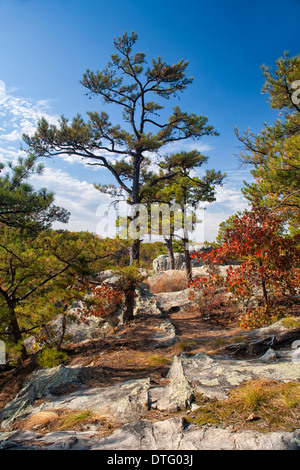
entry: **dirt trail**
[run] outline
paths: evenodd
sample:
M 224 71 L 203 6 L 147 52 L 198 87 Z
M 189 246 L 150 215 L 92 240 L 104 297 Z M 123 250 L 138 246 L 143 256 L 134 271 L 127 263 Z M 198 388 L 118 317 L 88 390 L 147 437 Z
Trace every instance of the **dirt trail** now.
M 175 327 L 177 340 L 174 344 L 166 347 L 156 347 L 154 336 L 158 332 L 164 319 L 156 315 L 150 315 L 145 312 L 137 315 L 132 323 L 122 326 L 116 330 L 111 330 L 104 340 L 98 339 L 87 341 L 81 344 L 73 344 L 66 348 L 69 358 L 65 365 L 79 365 L 86 366 L 80 377 L 82 382 L 89 386 L 108 386 L 122 381 L 140 378 L 149 377 L 153 383 L 163 385 L 167 383 L 167 375 L 173 356 L 179 354 L 183 351 L 193 353 L 200 352 L 209 352 L 215 349 L 227 338 L 237 333 L 241 330 L 230 323 L 230 319 L 225 317 L 205 320 L 193 309 L 184 308 L 178 312 L 172 313 L 167 317 Z M 11 371 L 0 372 L 0 411 L 7 402 L 14 398 L 19 391 L 27 377 L 36 367 L 35 357 L 33 357 Z

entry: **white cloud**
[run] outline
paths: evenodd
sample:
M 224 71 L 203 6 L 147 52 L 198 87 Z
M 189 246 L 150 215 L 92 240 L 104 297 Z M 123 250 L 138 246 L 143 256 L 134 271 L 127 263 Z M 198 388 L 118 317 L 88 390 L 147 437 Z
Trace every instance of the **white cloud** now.
M 189 140 L 187 141 L 179 141 L 171 143 L 168 144 L 163 147 L 164 153 L 168 154 L 169 153 L 175 153 L 185 151 L 185 152 L 189 152 L 193 150 L 196 150 L 201 153 L 213 150 L 213 146 L 207 143 L 197 141 Z
M 2 80 L 0 80 L 0 103 L 4 101 L 6 96 L 6 86 L 4 81 Z
M 102 194 L 94 188 L 94 185 L 85 181 L 81 181 L 77 178 L 72 176 L 68 173 L 59 169 L 54 169 L 46 167 L 41 175 L 35 175 L 30 178 L 31 184 L 37 189 L 44 187 L 55 193 L 55 204 L 68 210 L 71 214 L 70 219 L 68 224 L 57 223 L 52 227 L 57 228 L 65 228 L 69 230 L 80 231 L 90 231 L 96 233 L 99 220 L 97 213 L 100 215 L 99 206 L 103 206 L 103 210 L 107 210 L 111 200 L 109 196 Z
M 0 121 L 1 129 L 0 142 L 16 142 L 21 141 L 23 133 L 31 134 L 35 132 L 38 120 L 44 116 L 52 125 L 58 122 L 58 116 L 51 114 L 50 102 L 46 100 L 42 100 L 36 101 L 15 96 L 11 94 L 13 92 L 7 93 L 5 90 L 5 83 L 0 80 Z
M 81 181 L 77 178 L 62 170 L 46 167 L 42 175 L 32 177 L 31 182 L 37 188 L 45 187 L 55 193 L 55 204 L 65 208 L 72 213 L 68 224 L 54 224 L 53 228 L 64 228 L 76 231 L 89 231 L 105 236 L 113 235 L 114 231 L 113 225 L 115 220 L 112 207 L 109 206 L 112 200 L 109 196 L 102 194 L 94 188 L 94 186 L 86 181 Z M 206 207 L 206 211 L 201 211 L 201 216 L 203 227 L 201 225 L 199 234 L 201 241 L 197 236 L 197 241 L 201 242 L 205 240 L 213 241 L 217 235 L 220 223 L 238 211 L 242 211 L 249 206 L 239 189 L 225 185 L 217 189 L 216 202 L 209 204 L 208 202 L 200 205 Z M 107 220 L 106 216 L 101 218 L 107 210 L 110 215 L 110 227 L 105 227 Z
M 249 208 L 249 203 L 243 195 L 239 187 L 230 181 L 227 181 L 224 185 L 217 188 L 216 193 L 216 201 L 212 203 L 204 203 L 205 210 L 203 215 L 204 233 L 204 239 L 208 241 L 214 241 L 218 233 L 220 223 L 224 221 L 230 216 L 235 214 L 239 211 L 241 212 Z
M 225 185 L 217 189 L 216 194 L 216 202 L 212 203 L 216 206 L 217 204 L 220 209 L 223 206 L 227 206 L 228 210 L 232 210 L 234 214 L 238 211 L 243 210 L 248 203 L 242 194 L 240 190 L 230 186 L 231 185 Z
M 1 136 L 1 140 L 10 141 L 16 141 L 20 140 L 20 139 L 22 135 L 19 130 L 15 129 L 9 133 L 5 134 Z

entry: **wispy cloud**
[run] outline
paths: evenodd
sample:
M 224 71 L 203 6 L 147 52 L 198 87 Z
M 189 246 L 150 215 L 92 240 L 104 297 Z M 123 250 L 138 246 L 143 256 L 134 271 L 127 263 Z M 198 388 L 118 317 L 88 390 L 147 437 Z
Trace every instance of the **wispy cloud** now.
M 210 144 L 206 142 L 196 141 L 190 140 L 188 141 L 179 141 L 167 144 L 164 148 L 163 147 L 165 153 L 175 153 L 184 151 L 187 152 L 194 150 L 196 150 L 201 153 L 203 152 L 207 152 L 214 149 L 214 147 Z
M 0 123 L 2 130 L 0 137 L 0 142 L 19 142 L 22 138 L 22 134 L 26 133 L 30 134 L 34 133 L 39 119 L 40 119 L 44 116 L 50 123 L 57 123 L 59 117 L 54 115 L 50 112 L 50 103 L 46 100 L 35 101 L 15 96 L 5 93 L 5 87 L 2 86 L 2 90 L 4 89 L 0 103 Z
M 94 185 L 84 180 L 82 181 L 66 172 L 59 169 L 54 169 L 46 166 L 41 175 L 35 175 L 30 178 L 30 182 L 34 187 L 39 188 L 44 187 L 55 193 L 55 204 L 65 208 L 71 213 L 70 219 L 68 225 L 57 223 L 52 227 L 57 228 L 67 228 L 74 231 L 89 231 L 96 233 L 98 229 L 99 217 L 96 215 L 100 213 L 99 206 L 107 209 L 112 201 L 110 197 L 104 194 L 95 189 Z

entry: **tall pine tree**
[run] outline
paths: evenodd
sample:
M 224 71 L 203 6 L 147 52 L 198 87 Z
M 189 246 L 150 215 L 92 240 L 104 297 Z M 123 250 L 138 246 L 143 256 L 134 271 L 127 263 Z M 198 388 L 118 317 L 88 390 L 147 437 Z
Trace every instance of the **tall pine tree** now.
M 114 41 L 116 53 L 112 55 L 107 67 L 100 71 L 86 71 L 81 82 L 90 97 L 95 96 L 102 98 L 105 104 L 111 104 L 122 111 L 123 128 L 119 123 L 112 124 L 106 112 L 88 112 L 87 122 L 79 114 L 70 122 L 63 116 L 58 126 L 51 125 L 44 119 L 40 120 L 36 133 L 32 136 L 23 136 L 26 142 L 35 155 L 43 156 L 69 154 L 87 159 L 89 164 L 106 168 L 113 176 L 118 186 L 126 195 L 129 203 L 133 206 L 142 202 L 140 192 L 143 178 L 150 164 L 149 153 L 156 153 L 159 159 L 160 152 L 168 144 L 189 139 L 198 139 L 203 136 L 218 135 L 213 126 L 209 125 L 207 117 L 183 111 L 176 105 L 167 119 L 161 119 L 158 114 L 163 108 L 163 102 L 173 98 L 177 98 L 194 80 L 185 76 L 188 61 L 181 60 L 177 63 L 170 65 L 159 57 L 152 60 L 151 65 L 147 65 L 146 56 L 141 52 L 132 53 L 137 39 L 137 34 L 133 32 L 130 36 L 126 33 Z M 140 242 L 138 238 L 131 243 L 130 258 L 131 265 L 138 260 Z M 171 173 L 163 179 L 173 178 Z M 161 181 L 158 175 L 157 182 Z

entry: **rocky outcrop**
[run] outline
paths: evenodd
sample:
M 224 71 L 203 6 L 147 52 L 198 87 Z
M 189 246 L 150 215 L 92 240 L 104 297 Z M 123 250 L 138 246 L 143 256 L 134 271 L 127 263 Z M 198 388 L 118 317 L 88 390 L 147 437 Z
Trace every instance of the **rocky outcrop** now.
M 121 324 L 121 319 L 124 306 L 121 305 L 115 312 L 106 319 L 101 318 L 91 315 L 85 318 L 83 323 L 80 312 L 87 305 L 81 300 L 76 300 L 68 310 L 67 314 L 63 320 L 62 315 L 58 315 L 54 320 L 47 325 L 48 330 L 50 331 L 54 341 L 60 341 L 63 334 L 64 338 L 63 344 L 74 343 L 79 344 L 85 341 L 97 338 L 104 338 L 112 327 L 114 328 Z M 163 312 L 157 299 L 150 291 L 146 283 L 142 282 L 135 290 L 134 315 L 145 313 L 152 315 L 163 316 Z M 114 284 L 118 284 L 119 278 L 113 270 L 106 270 L 98 274 L 95 282 Z M 32 336 L 25 340 L 25 345 L 29 351 L 38 349 L 35 336 Z
M 0 414 L 1 428 L 4 429 L 10 426 L 18 418 L 29 413 L 33 410 L 35 401 L 43 397 L 51 396 L 60 387 L 73 385 L 75 388 L 81 384 L 78 378 L 81 368 L 79 367 L 65 367 L 61 365 L 53 368 L 34 371 L 25 382 L 21 390 L 14 399 L 3 408 Z
M 165 315 L 169 314 L 173 312 L 176 312 L 191 305 L 190 294 L 189 288 L 184 290 L 172 292 L 162 292 L 155 295 L 155 297 L 160 309 L 164 312 Z
M 169 256 L 167 255 L 159 255 L 153 262 L 153 268 L 155 273 L 159 273 L 163 271 L 167 271 L 171 268 Z M 184 259 L 185 261 L 184 253 L 174 253 L 174 262 L 175 264 L 174 269 L 177 269 L 181 270 L 185 269 L 185 264 Z M 207 253 L 213 249 L 213 247 L 209 245 L 191 245 L 189 249 L 190 253 Z M 196 267 L 203 266 L 203 263 L 194 258 L 191 258 L 192 267 Z
M 243 356 L 250 357 L 264 354 L 261 359 L 268 362 L 273 361 L 280 357 L 293 355 L 293 348 L 290 347 L 294 344 L 297 346 L 296 342 L 300 343 L 300 328 L 295 328 L 290 331 L 277 332 L 273 334 L 264 336 L 260 338 L 258 334 L 253 334 L 254 338 L 249 337 L 249 341 L 246 343 L 240 343 L 232 344 L 224 348 L 228 352 L 233 356 L 241 357 Z M 288 349 L 283 352 L 279 350 L 283 348 Z
M 247 360 L 219 359 L 210 357 L 203 353 L 199 353 L 193 356 L 186 356 L 184 353 L 179 356 L 175 356 L 170 371 L 170 375 L 175 378 L 177 374 L 180 381 L 182 376 L 193 384 L 194 392 L 203 394 L 205 396 L 222 400 L 228 398 L 227 391 L 249 380 L 263 377 L 272 380 L 299 381 L 300 375 L 300 368 L 299 363 L 288 360 L 284 357 L 273 362 L 266 362 L 261 358 Z
M 148 394 L 150 386 L 150 378 L 145 379 L 126 381 L 112 386 L 91 388 L 82 387 L 70 394 L 61 396 L 48 396 L 46 401 L 31 411 L 31 415 L 40 411 L 65 409 L 72 410 L 93 410 L 94 413 L 98 413 L 105 417 L 109 417 L 112 423 L 122 424 L 131 421 L 140 417 L 148 411 L 149 403 L 149 399 Z
M 177 363 L 173 361 L 172 366 L 168 374 L 170 381 L 166 387 L 157 387 L 149 390 L 149 400 L 151 408 L 161 411 L 167 411 L 169 412 L 187 409 L 189 408 L 193 400 L 194 388 L 192 384 L 185 375 L 182 367 L 177 367 Z
M 158 327 L 158 331 L 153 337 L 154 341 L 156 342 L 153 346 L 153 348 L 158 348 L 165 347 L 169 346 L 173 344 L 177 341 L 176 331 L 175 328 L 169 319 L 165 319 Z
M 29 378 L 16 398 L 6 405 L 0 415 L 1 429 L 8 429 L 18 418 L 28 418 L 43 411 L 64 409 L 73 410 L 91 410 L 109 418 L 113 422 L 119 425 L 143 416 L 151 408 L 168 411 L 189 408 L 192 399 L 193 389 L 183 374 L 171 372 L 170 383 L 167 387 L 151 387 L 150 378 L 126 381 L 118 384 L 106 387 L 96 387 L 90 388 L 82 385 L 78 379 L 81 368 L 74 368 L 59 366 L 51 369 L 35 371 Z M 56 394 L 63 386 L 66 393 L 71 383 L 76 389 L 70 393 Z M 35 402 L 41 398 L 45 399 L 40 405 Z
M 163 387 L 151 385 L 150 378 L 127 381 L 112 386 L 88 388 L 80 383 L 81 367 L 67 367 L 61 366 L 51 369 L 35 371 L 28 379 L 15 399 L 6 405 L 1 414 L 0 448 L 9 449 L 29 448 L 66 449 L 124 449 L 128 450 L 155 449 L 189 450 L 198 449 L 277 449 L 300 449 L 300 431 L 263 433 L 252 431 L 236 431 L 214 427 L 188 425 L 183 418 L 174 418 L 153 423 L 144 418 L 150 410 L 157 410 L 164 413 L 171 413 L 192 408 L 194 395 L 199 392 L 205 396 L 222 400 L 228 398 L 228 391 L 251 379 L 262 378 L 285 381 L 299 381 L 299 362 L 292 360 L 283 354 L 267 362 L 262 358 L 243 360 L 211 357 L 202 353 L 191 356 L 184 355 L 174 356 L 168 375 L 169 383 Z M 119 428 L 108 436 L 101 437 L 97 428 L 85 432 L 61 431 L 44 435 L 30 431 L 10 431 L 11 425 L 21 418 L 30 418 L 41 411 L 67 410 L 90 410 L 103 416 Z
M 190 451 L 199 450 L 300 450 L 300 431 L 288 432 L 271 432 L 261 433 L 254 431 L 234 431 L 230 429 L 221 429 L 214 427 L 203 427 L 199 428 L 194 425 L 188 425 L 183 418 L 172 418 L 164 421 L 152 422 L 145 420 L 140 420 L 125 424 L 107 436 L 102 437 L 95 431 L 78 432 L 74 431 L 58 431 L 44 435 L 30 431 L 19 431 L 4 433 L 0 433 L 0 449 L 19 450 L 106 450 L 114 451 L 131 450 L 148 450 L 152 451 L 163 450 Z
M 153 262 L 153 268 L 155 272 L 156 273 L 157 273 L 165 271 L 170 270 L 171 266 L 170 265 L 170 260 L 168 255 L 159 255 Z M 185 269 L 184 258 L 184 254 L 180 253 L 174 253 L 174 269 L 179 270 L 181 270 Z
M 168 255 L 159 255 L 153 262 L 153 268 L 156 274 L 157 273 L 165 271 L 170 270 L 170 261 Z M 185 270 L 185 255 L 182 253 L 174 253 L 174 270 Z M 198 245 L 194 246 L 190 246 L 189 251 L 191 253 L 195 252 L 200 253 L 206 253 L 212 250 L 212 247 L 207 245 Z M 203 263 L 195 258 L 192 258 L 191 261 L 192 267 L 198 267 L 203 266 Z
M 169 257 L 168 255 L 160 255 L 155 259 L 153 261 L 153 269 L 155 273 L 158 273 L 170 270 L 171 268 Z M 188 248 L 190 253 L 202 253 L 206 254 L 213 250 L 213 246 L 209 245 L 199 244 L 197 245 L 192 245 Z M 183 253 L 174 253 L 174 270 L 185 270 L 185 257 Z M 203 262 L 192 256 L 191 260 L 191 264 L 192 268 L 198 268 L 204 266 Z M 238 263 L 234 260 L 227 260 L 222 264 L 227 265 L 237 265 Z
M 183 354 L 174 356 L 167 378 L 166 386 L 157 386 L 151 382 L 150 377 L 132 380 L 105 387 L 89 387 L 83 384 L 80 379 L 84 366 L 69 367 L 63 365 L 50 369 L 40 369 L 31 374 L 16 397 L 4 407 L 1 413 L 0 449 L 22 449 L 117 450 L 207 450 L 211 449 L 246 450 L 281 450 L 300 449 L 300 429 L 293 432 L 279 432 L 233 431 L 230 427 L 223 429 L 213 426 L 197 426 L 186 422 L 184 418 L 179 417 L 153 422 L 153 415 L 150 421 L 151 409 L 167 414 L 175 413 L 179 410 L 189 412 L 193 407 L 195 393 L 220 400 L 227 399 L 228 391 L 251 379 L 262 378 L 275 380 L 299 382 L 300 332 L 295 328 L 291 334 L 281 321 L 271 327 L 259 329 L 245 334 L 244 340 L 241 344 L 247 345 L 259 340 L 263 345 L 266 338 L 277 338 L 277 343 L 273 341 L 274 350 L 267 341 L 268 350 L 261 350 L 262 355 L 238 360 L 228 354 L 225 349 L 223 355 L 211 357 L 203 353 L 192 355 Z M 85 431 L 59 431 L 43 434 L 37 431 L 23 430 L 13 431 L 12 426 L 19 420 L 33 417 L 42 412 L 53 412 L 87 410 L 107 418 L 117 429 L 108 435 L 103 436 L 102 430 L 96 427 Z M 169 318 L 165 316 L 172 308 L 181 306 L 180 293 L 167 293 L 169 298 L 150 294 L 146 285 L 141 285 L 135 314 L 151 311 L 153 315 L 163 317 L 153 338 L 153 348 L 171 344 L 176 339 L 176 332 Z M 297 339 L 293 344 L 287 343 L 287 349 L 277 348 L 279 339 L 288 338 Z
M 146 313 L 149 315 L 159 316 L 163 316 L 163 312 L 161 308 L 158 300 L 155 295 L 151 293 L 147 284 L 143 282 L 136 288 L 135 296 L 134 315 L 137 315 L 141 313 Z
M 99 440 L 94 449 L 101 450 L 110 450 L 114 449 L 129 450 L 209 450 L 295 450 L 300 448 L 300 430 L 293 433 L 283 432 L 275 432 L 262 434 L 252 431 L 235 432 L 231 430 L 205 427 L 200 429 L 195 426 L 188 426 L 185 420 L 181 418 L 173 418 L 168 420 L 154 423 L 144 420 L 139 421 L 122 427 L 110 435 Z

